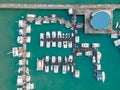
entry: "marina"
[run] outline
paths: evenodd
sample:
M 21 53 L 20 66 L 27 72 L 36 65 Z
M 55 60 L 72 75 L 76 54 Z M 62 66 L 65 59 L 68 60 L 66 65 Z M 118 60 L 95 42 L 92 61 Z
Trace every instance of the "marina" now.
M 51 13 L 50 15 L 40 16 L 36 14 L 31 14 L 27 13 L 24 17 L 26 18 L 21 19 L 21 17 L 18 21 L 18 32 L 16 32 L 20 35 L 16 35 L 16 45 L 17 46 L 13 45 L 14 46 L 12 50 L 13 57 L 17 57 L 19 58 L 14 58 L 18 64 L 18 71 L 17 69 L 18 74 L 16 78 L 17 90 L 29 90 L 33 89 L 37 90 L 38 87 L 42 87 L 44 86 L 39 86 L 36 82 L 42 78 L 42 76 L 49 74 L 48 77 L 53 79 L 57 77 L 62 78 L 61 74 L 65 75 L 63 76 L 69 78 L 74 81 L 74 78 L 71 76 L 75 77 L 79 81 L 83 79 L 87 78 L 91 74 L 92 70 L 94 75 L 96 79 L 97 80 L 106 83 L 106 78 L 109 78 L 109 76 L 106 77 L 106 72 L 108 72 L 105 67 L 105 65 L 103 62 L 105 59 L 105 54 L 103 48 L 101 51 L 101 48 L 105 46 L 102 44 L 102 40 L 98 41 L 93 39 L 93 40 L 94 41 L 84 41 L 84 35 L 79 33 L 84 31 L 81 30 L 79 31 L 76 30 L 77 26 L 76 25 L 78 17 L 79 16 L 73 15 L 72 19 L 68 20 L 64 18 L 60 19 L 62 21 L 56 20 L 58 15 Z M 87 63 L 82 65 L 83 64 L 78 62 L 84 62 L 77 58 L 81 57 L 85 62 L 83 55 L 84 57 L 84 53 L 90 60 L 91 64 L 93 64 L 93 69 L 90 70 L 91 72 L 87 71 L 86 76 L 82 76 L 85 75 L 82 68 L 80 67 L 83 67 L 87 65 L 90 66 Z M 62 27 L 66 28 L 67 32 L 63 31 L 61 28 L 56 30 L 55 29 L 57 28 L 49 29 L 43 28 L 40 32 L 36 31 L 40 28 L 34 29 L 34 27 L 42 27 L 42 25 L 54 24 L 57 25 L 54 23 L 59 23 Z M 117 34 L 111 33 L 114 35 L 110 37 L 117 38 L 117 39 L 118 40 L 113 43 L 117 46 L 119 46 L 119 41 L 118 36 L 119 38 L 118 32 Z M 83 29 L 84 24 L 80 22 L 79 23 L 78 29 Z M 58 53 L 55 53 L 57 52 L 53 50 L 53 48 L 58 49 Z M 35 76 L 39 76 L 38 80 L 37 79 L 35 80 Z M 35 34 L 36 38 L 33 37 L 32 33 L 34 33 Z M 72 22 L 72 27 L 70 24 L 68 21 Z M 57 74 L 55 75 L 51 74 L 51 72 Z M 39 42 L 34 42 L 34 40 L 36 40 Z M 53 51 L 53 54 L 51 54 L 52 49 Z M 59 52 L 60 48 L 62 50 Z M 68 49 L 70 51 L 67 53 Z M 46 52 L 44 54 L 43 50 L 44 51 Z M 88 40 L 92 40 L 92 39 L 88 39 Z M 34 47 L 35 45 L 36 43 L 36 47 Z M 106 46 L 106 50 L 108 50 L 107 48 Z M 65 49 L 65 53 L 64 51 L 63 49 Z M 31 80 L 32 78 L 32 82 L 31 84 Z M 36 83 L 34 83 L 34 79 Z M 108 42 L 107 40 L 105 43 Z M 29 22 L 29 24 L 26 23 Z M 40 52 L 40 53 L 37 52 L 41 51 Z M 42 73 L 46 72 L 45 73 L 45 74 Z M 32 52 L 34 51 L 35 53 Z M 102 61 L 100 60 L 103 59 Z M 77 65 L 80 64 L 79 66 Z M 40 71 L 45 71 L 43 72 Z

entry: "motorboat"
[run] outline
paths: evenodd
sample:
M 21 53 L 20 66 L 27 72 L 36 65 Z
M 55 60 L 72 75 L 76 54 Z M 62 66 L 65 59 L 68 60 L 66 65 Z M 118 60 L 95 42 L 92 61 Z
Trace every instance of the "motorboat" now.
M 68 41 L 68 48 L 72 48 L 72 41 Z
M 56 61 L 56 57 L 54 56 L 52 56 L 52 63 L 55 63 Z
M 100 43 L 92 43 L 92 47 L 96 48 L 100 47 Z
M 62 46 L 62 42 L 60 41 L 58 41 L 58 48 L 61 48 Z
M 97 63 L 100 63 L 101 58 L 102 54 L 98 51 L 97 52 Z
M 79 70 L 75 70 L 74 72 L 74 76 L 75 78 L 79 78 L 80 76 L 80 71 Z
M 71 55 L 69 55 L 68 60 L 68 62 L 73 62 L 73 56 Z
M 45 65 L 45 72 L 49 72 L 49 66 L 47 65 Z
M 60 31 L 57 32 L 57 36 L 58 40 L 60 38 L 62 38 L 62 32 Z
M 55 65 L 53 66 L 54 68 L 53 72 L 56 73 L 58 73 L 59 69 L 59 65 Z
M 67 66 L 66 65 L 62 65 L 62 73 L 65 74 L 67 73 Z
M 50 38 L 50 32 L 46 32 L 46 38 Z
M 45 62 L 49 62 L 50 57 L 48 56 L 45 57 Z
M 52 31 L 52 38 L 56 38 L 56 32 L 54 31 Z
M 44 33 L 40 33 L 40 39 L 44 39 Z
M 80 39 L 79 36 L 75 36 L 75 42 L 78 43 L 79 43 Z
M 62 57 L 60 56 L 58 56 L 58 63 L 61 63 L 62 61 Z
M 120 46 L 120 39 L 118 39 L 114 41 L 114 45 L 116 46 Z
M 96 59 L 94 55 L 92 58 L 92 63 L 96 63 Z
M 81 47 L 88 48 L 89 48 L 89 43 L 83 43 L 82 42 Z
M 43 47 L 44 45 L 44 41 L 40 40 L 40 47 Z
M 67 41 L 63 41 L 63 48 L 67 48 Z
M 56 41 L 52 41 L 52 47 L 56 47 Z
M 50 48 L 50 45 L 51 47 L 50 41 L 46 41 L 46 48 Z

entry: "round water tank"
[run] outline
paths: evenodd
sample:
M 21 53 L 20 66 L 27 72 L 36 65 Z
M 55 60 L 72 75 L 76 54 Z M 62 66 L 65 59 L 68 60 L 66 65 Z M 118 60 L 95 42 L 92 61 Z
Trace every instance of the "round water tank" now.
M 94 13 L 93 12 L 92 17 L 90 22 L 93 28 L 97 30 L 104 30 L 109 26 L 110 22 L 110 14 L 106 11 L 99 11 Z

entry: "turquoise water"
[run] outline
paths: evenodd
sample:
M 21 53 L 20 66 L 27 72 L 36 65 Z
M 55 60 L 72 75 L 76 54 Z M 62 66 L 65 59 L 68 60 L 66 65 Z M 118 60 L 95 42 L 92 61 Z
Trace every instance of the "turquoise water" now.
M 120 1 L 118 0 L 0 0 L 0 3 L 35 3 L 46 4 L 44 3 L 49 4 L 120 4 Z
M 46 25 L 36 26 L 32 23 L 32 31 L 31 35 L 32 39 L 30 44 L 28 44 L 28 48 L 31 52 L 31 57 L 29 60 L 30 73 L 31 77 L 33 83 L 35 83 L 35 90 L 69 90 L 116 90 L 120 90 L 119 84 L 120 78 L 120 69 L 119 71 L 120 65 L 120 59 L 119 61 L 120 55 L 119 56 L 120 51 L 118 47 L 114 47 L 113 42 L 109 35 L 87 35 L 83 34 L 83 31 L 79 31 L 78 34 L 80 37 L 81 42 L 88 42 L 90 43 L 97 42 L 101 43 L 101 46 L 99 50 L 102 52 L 102 59 L 101 64 L 102 62 L 102 67 L 106 73 L 106 80 L 104 84 L 99 82 L 94 78 L 93 73 L 93 67 L 91 59 L 83 56 L 81 57 L 77 57 L 76 62 L 77 63 L 76 67 L 80 70 L 81 74 L 80 79 L 73 78 L 71 74 L 72 73 L 65 74 L 67 75 L 62 75 L 61 73 L 57 74 L 51 73 L 53 72 L 45 73 L 41 71 L 36 71 L 36 58 L 42 58 L 46 55 L 57 55 L 55 56 L 61 55 L 63 56 L 71 54 L 72 49 L 62 49 L 52 48 L 48 49 L 39 47 L 39 33 L 42 32 L 50 31 L 56 30 L 54 31 L 60 30 L 63 32 L 69 32 L 71 33 L 72 31 L 59 24 L 52 24 Z M 18 74 L 17 73 L 18 65 L 17 67 L 18 59 L 16 58 L 12 58 L 12 55 L 7 55 L 7 52 L 9 52 L 13 46 L 19 45 L 16 42 L 16 38 L 18 34 L 18 30 L 17 21 L 22 17 L 20 16 L 24 16 L 29 13 L 32 13 L 43 16 L 46 15 L 50 16 L 53 13 L 57 14 L 58 17 L 63 17 L 67 19 L 69 19 L 72 17 L 67 15 L 67 10 L 11 10 L 3 9 L 5 10 L 0 10 L 0 21 L 0 70 L 0 90 L 16 90 L 16 78 Z M 116 21 L 120 21 L 117 17 L 119 16 L 120 12 L 120 11 L 116 11 L 115 10 L 113 28 Z M 83 16 L 79 16 L 79 21 L 83 23 Z

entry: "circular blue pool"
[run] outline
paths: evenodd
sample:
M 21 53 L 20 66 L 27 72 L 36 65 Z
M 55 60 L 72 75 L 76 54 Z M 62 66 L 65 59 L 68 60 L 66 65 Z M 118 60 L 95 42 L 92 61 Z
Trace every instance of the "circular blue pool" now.
M 94 29 L 100 30 L 104 30 L 109 26 L 110 22 L 110 16 L 108 12 L 104 11 L 99 11 L 95 13 L 94 13 L 91 20 L 91 24 Z

